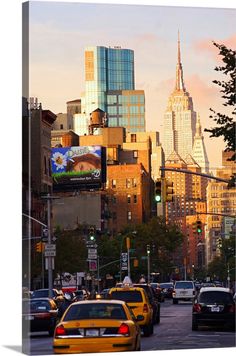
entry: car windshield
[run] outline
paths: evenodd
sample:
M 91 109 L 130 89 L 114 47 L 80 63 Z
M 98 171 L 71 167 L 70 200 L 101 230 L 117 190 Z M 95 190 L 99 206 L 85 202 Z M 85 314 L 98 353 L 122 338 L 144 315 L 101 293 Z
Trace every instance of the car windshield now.
M 175 289 L 193 289 L 193 283 L 191 282 L 176 282 L 175 287 Z
M 216 291 L 206 291 L 199 294 L 199 302 L 208 304 L 209 303 L 216 303 L 231 304 L 233 303 L 233 299 L 231 294 L 226 292 Z
M 127 302 L 142 302 L 142 295 L 140 291 L 114 291 L 111 293 L 112 299 L 116 299 L 121 300 Z
M 72 304 L 70 308 L 68 310 L 64 318 L 64 321 L 78 320 L 87 319 L 118 319 L 125 320 L 127 319 L 126 314 L 124 310 L 122 305 L 115 304 L 109 303 L 110 304 L 103 303 L 95 304 L 90 303 L 92 304 Z

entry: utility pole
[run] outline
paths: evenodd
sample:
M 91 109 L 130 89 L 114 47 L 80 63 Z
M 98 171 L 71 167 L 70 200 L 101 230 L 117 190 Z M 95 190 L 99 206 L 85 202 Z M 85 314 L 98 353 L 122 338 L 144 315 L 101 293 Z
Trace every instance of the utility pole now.
M 149 285 L 150 282 L 150 245 L 147 245 L 147 281 Z
M 51 228 L 51 203 L 52 199 L 59 199 L 59 197 L 54 197 L 52 196 L 48 193 L 46 196 L 42 196 L 42 199 L 46 199 L 47 201 L 47 219 L 48 237 L 48 245 L 51 245 L 52 243 Z M 48 267 L 48 284 L 49 294 L 49 298 L 52 298 L 53 296 L 53 268 L 54 256 L 53 258 L 50 254 L 48 257 L 47 255 Z

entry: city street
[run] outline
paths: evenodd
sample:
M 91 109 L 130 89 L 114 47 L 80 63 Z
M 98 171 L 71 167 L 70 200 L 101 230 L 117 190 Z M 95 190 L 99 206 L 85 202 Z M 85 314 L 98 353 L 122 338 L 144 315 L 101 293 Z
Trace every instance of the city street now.
M 208 348 L 235 347 L 235 333 L 227 330 L 202 328 L 198 331 L 191 331 L 191 310 L 192 305 L 191 302 L 181 302 L 177 305 L 173 305 L 171 300 L 166 299 L 164 303 L 161 303 L 161 321 L 159 325 L 155 325 L 153 335 L 149 337 L 142 337 L 141 346 L 142 351 L 185 349 Z M 47 355 L 53 353 L 52 344 L 52 338 L 47 336 L 45 333 L 31 333 L 31 355 Z

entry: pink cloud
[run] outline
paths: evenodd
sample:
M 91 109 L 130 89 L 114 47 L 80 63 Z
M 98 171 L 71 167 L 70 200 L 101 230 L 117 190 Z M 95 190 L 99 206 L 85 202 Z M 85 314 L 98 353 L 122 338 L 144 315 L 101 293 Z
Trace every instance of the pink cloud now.
M 236 34 L 229 37 L 230 38 L 220 39 L 208 39 L 196 42 L 193 46 L 196 51 L 199 52 L 199 51 L 207 53 L 216 60 L 219 61 L 220 59 L 219 54 L 218 56 L 219 51 L 217 47 L 213 45 L 213 41 L 219 44 L 224 44 L 227 48 L 234 49 L 236 48 Z
M 185 82 L 186 88 L 192 98 L 193 98 L 195 105 L 194 105 L 196 110 L 201 107 L 211 107 L 218 97 L 219 100 L 219 89 L 212 84 L 213 83 L 206 84 L 206 83 L 198 74 L 194 74 L 186 78 Z

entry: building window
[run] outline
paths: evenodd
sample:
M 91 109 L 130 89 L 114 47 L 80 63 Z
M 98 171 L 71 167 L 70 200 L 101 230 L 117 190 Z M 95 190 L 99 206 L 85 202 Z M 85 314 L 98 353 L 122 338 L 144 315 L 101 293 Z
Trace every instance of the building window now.
M 129 178 L 127 179 L 126 180 L 126 188 L 131 188 L 131 179 Z
M 114 179 L 112 179 L 112 188 L 116 188 L 116 180 Z
M 135 187 L 137 187 L 137 182 L 136 178 L 133 178 L 132 182 L 132 186 Z
M 127 203 L 130 204 L 131 202 L 131 195 L 129 195 L 131 194 L 127 195 Z
M 63 124 L 60 124 L 60 129 L 63 129 Z
M 136 150 L 134 151 L 133 152 L 133 156 L 134 158 L 138 158 L 138 151 Z
M 137 197 L 136 193 L 133 197 L 133 202 L 136 203 L 137 203 Z
M 132 218 L 132 213 L 133 212 L 129 211 L 127 213 L 127 219 L 129 222 Z
M 131 142 L 137 142 L 136 139 L 136 134 L 131 134 Z

